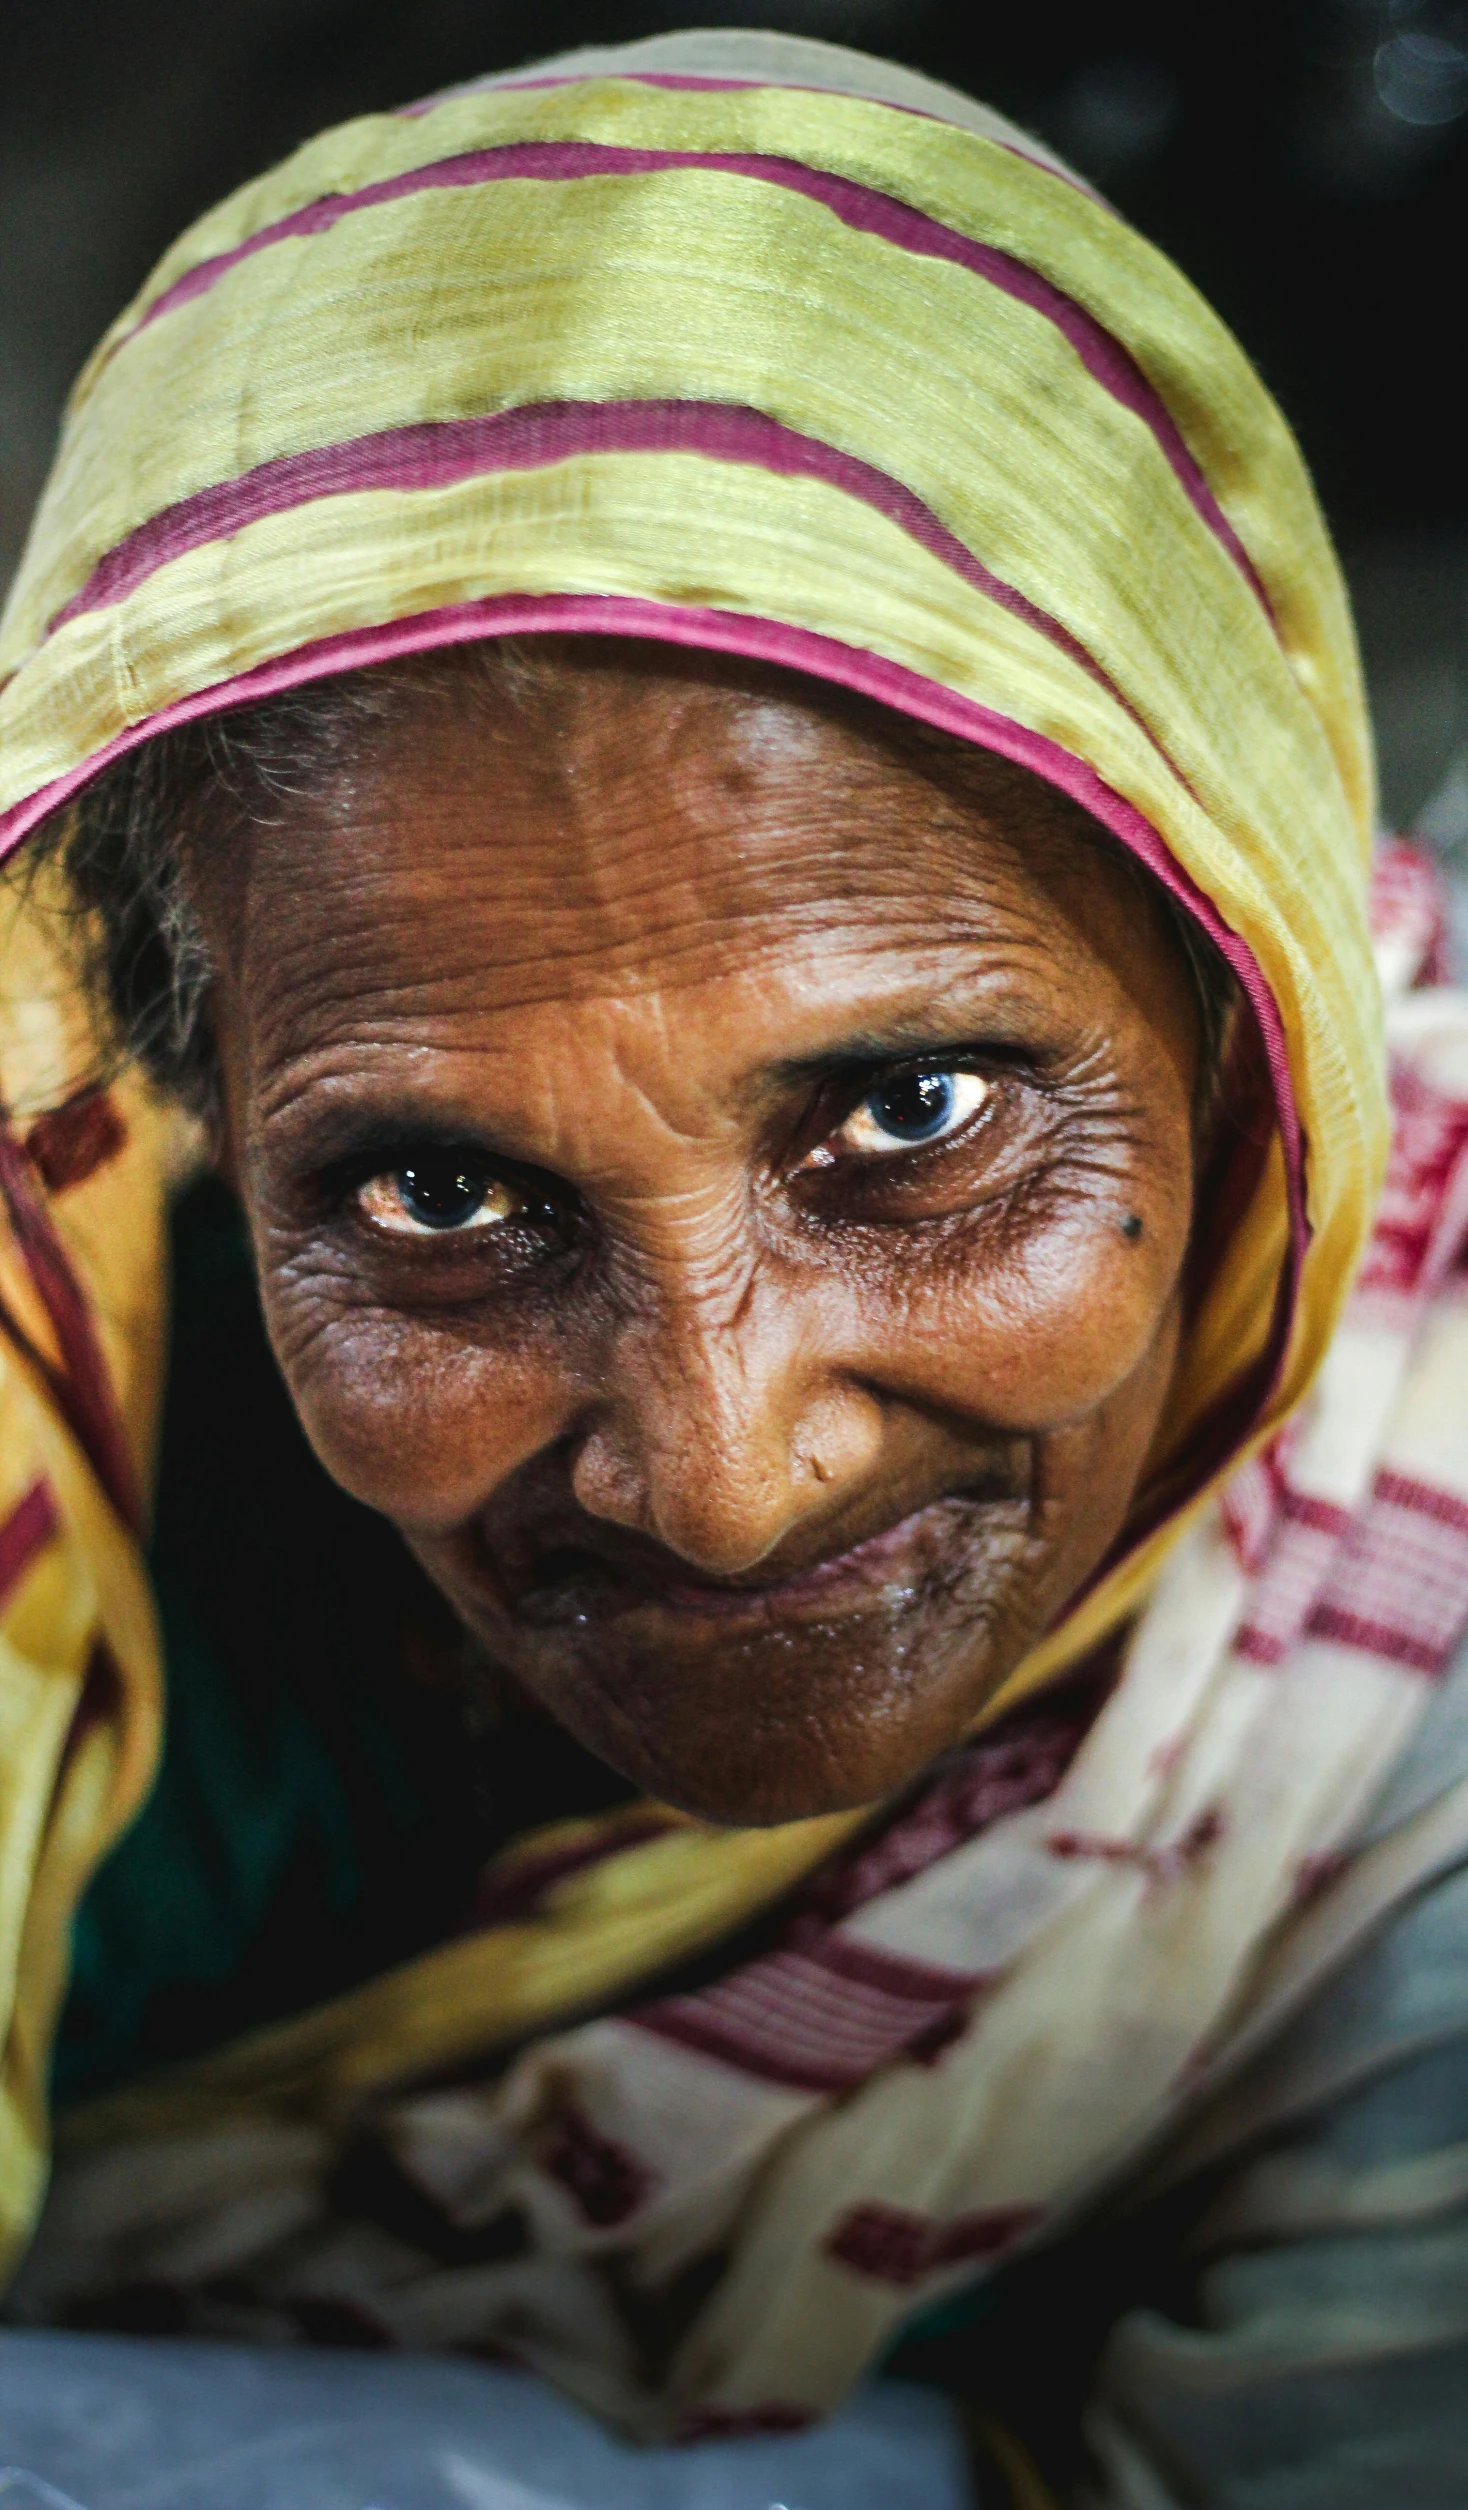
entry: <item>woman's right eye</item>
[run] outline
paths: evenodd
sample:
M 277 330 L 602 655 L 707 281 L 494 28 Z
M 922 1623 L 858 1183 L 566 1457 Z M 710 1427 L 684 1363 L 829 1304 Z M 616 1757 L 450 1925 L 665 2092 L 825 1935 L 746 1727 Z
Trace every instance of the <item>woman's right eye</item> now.
M 427 1151 L 395 1168 L 383 1171 L 360 1184 L 355 1197 L 359 1213 L 373 1228 L 402 1236 L 476 1234 L 520 1215 L 526 1208 L 526 1197 L 512 1185 L 490 1175 L 460 1152 L 450 1151 Z

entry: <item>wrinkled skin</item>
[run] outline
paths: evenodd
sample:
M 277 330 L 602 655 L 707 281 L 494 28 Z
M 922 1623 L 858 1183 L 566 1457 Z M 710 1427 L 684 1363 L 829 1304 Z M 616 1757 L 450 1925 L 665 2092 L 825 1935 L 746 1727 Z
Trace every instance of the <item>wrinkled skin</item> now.
M 219 969 L 213 1016 L 224 1081 L 226 1153 L 253 1231 L 270 1337 L 307 1435 L 332 1476 L 396 1525 L 495 1666 L 634 1784 L 721 1823 L 772 1823 L 881 1798 L 953 1741 L 1114 1543 L 1136 1493 L 1173 1373 L 1192 1198 L 1198 1011 L 1181 952 L 1132 872 L 1090 841 L 1080 813 L 1002 763 L 947 752 L 794 677 L 650 648 L 565 644 L 498 706 L 440 665 L 348 762 L 279 803 L 247 843 L 191 856 L 191 881 Z M 909 1109 L 919 1100 L 957 1110 L 940 1139 L 894 1142 L 883 1111 Z

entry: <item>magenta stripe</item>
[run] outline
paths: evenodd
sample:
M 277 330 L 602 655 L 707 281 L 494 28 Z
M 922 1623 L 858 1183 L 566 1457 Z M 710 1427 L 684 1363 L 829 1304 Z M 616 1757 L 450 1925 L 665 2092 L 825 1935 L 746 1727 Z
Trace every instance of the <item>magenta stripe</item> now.
M 980 1974 L 945 1969 L 896 1952 L 866 1939 L 834 1928 L 804 1952 L 776 1956 L 809 1962 L 851 1986 L 867 1989 L 879 1997 L 944 2004 L 970 1995 L 980 1983 Z
M 0 1609 L 7 1603 L 13 1591 L 43 1549 L 59 1531 L 59 1520 L 51 1491 L 43 1479 L 33 1484 L 0 1527 Z
M 1338 1541 L 1349 1531 L 1354 1521 L 1354 1512 L 1349 1508 L 1287 1485 L 1280 1494 L 1281 1514 L 1292 1523 Z
M 682 169 L 710 171 L 770 183 L 818 201 L 853 230 L 870 233 L 916 256 L 946 260 L 970 271 L 1050 320 L 1067 340 L 1090 374 L 1148 428 L 1198 514 L 1233 559 L 1271 618 L 1270 604 L 1259 576 L 1162 399 L 1130 352 L 1075 300 L 1013 255 L 970 239 L 927 215 L 863 184 L 774 155 L 623 148 L 592 142 L 520 142 L 461 154 L 363 187 L 354 193 L 325 196 L 262 229 L 232 250 L 201 262 L 160 293 L 113 352 L 168 311 L 209 291 L 227 271 L 283 239 L 326 232 L 349 214 L 421 192 L 511 179 L 561 181 L 599 175 L 640 175 Z
M 1278 1379 L 1297 1300 L 1300 1270 L 1310 1235 L 1304 1195 L 1304 1149 L 1282 1021 L 1253 953 L 1169 852 L 1151 824 L 1088 765 L 1048 738 L 903 666 L 813 631 L 753 615 L 624 596 L 515 594 L 465 602 L 323 638 L 185 698 L 131 726 L 84 761 L 0 815 L 0 862 L 44 819 L 116 759 L 161 732 L 329 675 L 489 636 L 552 632 L 622 635 L 766 661 L 854 691 L 1022 765 L 1079 803 L 1150 871 L 1205 930 L 1231 968 L 1256 1019 L 1270 1077 L 1285 1171 L 1291 1242 L 1259 1398 L 1261 1410 Z
M 46 1315 L 59 1356 L 59 1365 L 38 1349 L 12 1312 L 0 1301 L 0 1330 L 37 1372 L 120 1518 L 136 1533 L 143 1527 L 144 1515 L 125 1424 L 118 1408 L 110 1370 L 98 1337 L 93 1307 L 55 1223 L 38 1173 L 18 1138 L 0 1125 L 0 1200 L 17 1250 Z
M 335 494 L 428 490 L 492 472 L 548 466 L 577 454 L 680 450 L 831 484 L 883 513 L 968 583 L 1064 651 L 1136 724 L 1175 776 L 1179 771 L 1138 709 L 1070 631 L 982 564 L 913 492 L 884 472 L 752 409 L 714 402 L 562 402 L 511 409 L 475 419 L 423 423 L 273 460 L 152 516 L 102 559 L 84 586 L 49 622 L 48 637 L 73 618 L 125 599 L 162 565 L 274 514 Z
M 1372 1495 L 1373 1502 L 1424 1516 L 1468 1536 L 1468 1502 L 1441 1487 L 1384 1467 L 1377 1472 Z
M 688 1998 L 682 2008 L 639 2011 L 624 2017 L 637 2029 L 777 2087 L 817 2094 L 844 2091 L 866 2079 L 879 2063 L 864 2051 L 859 2058 L 825 2046 L 821 2052 L 775 2044 L 704 2007 L 700 2000 Z
M 1299 1633 L 1293 1630 L 1286 1636 L 1262 1629 L 1251 1623 L 1246 1623 L 1237 1630 L 1231 1643 L 1231 1652 L 1245 1661 L 1270 1668 L 1280 1661 L 1288 1648 L 1294 1645 Z
M 1305 1636 L 1378 1658 L 1408 1670 L 1434 1678 L 1442 1672 L 1456 1642 L 1456 1633 L 1443 1644 L 1426 1641 L 1415 1633 L 1324 1603 L 1311 1612 Z

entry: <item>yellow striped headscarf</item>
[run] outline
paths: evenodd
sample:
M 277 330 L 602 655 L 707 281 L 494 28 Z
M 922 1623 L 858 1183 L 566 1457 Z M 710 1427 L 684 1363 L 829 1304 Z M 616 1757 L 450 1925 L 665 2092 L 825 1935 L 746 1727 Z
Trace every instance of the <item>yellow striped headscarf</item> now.
M 1190 908 L 1224 951 L 1253 1009 L 1278 1108 L 1275 1141 L 1193 1318 L 1167 1432 L 1170 1456 L 1206 1455 L 1210 1470 L 1297 1401 L 1322 1357 L 1362 1244 L 1385 1138 L 1377 1008 L 1362 904 L 1373 810 L 1370 750 L 1347 602 L 1305 470 L 1285 423 L 1235 342 L 1172 265 L 1033 141 L 947 90 L 834 48 L 749 34 L 673 38 L 553 64 L 330 131 L 200 221 L 167 256 L 85 369 L 0 635 L 0 851 L 12 846 L 117 754 L 156 731 L 319 675 L 458 640 L 546 628 L 615 632 L 767 658 L 849 687 L 1023 763 L 1080 801 Z M 1077 1652 L 1140 1591 L 1177 1517 L 1140 1541 L 1021 1672 L 1027 1684 Z

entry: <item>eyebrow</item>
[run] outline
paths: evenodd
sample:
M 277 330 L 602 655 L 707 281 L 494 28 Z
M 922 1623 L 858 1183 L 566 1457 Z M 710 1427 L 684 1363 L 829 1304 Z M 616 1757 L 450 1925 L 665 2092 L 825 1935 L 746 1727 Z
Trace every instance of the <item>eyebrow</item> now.
M 774 1079 L 793 1083 L 860 1074 L 894 1062 L 950 1062 L 965 1055 L 1036 1060 L 1034 1045 L 993 1031 L 974 1032 L 971 1027 L 935 1035 L 929 1020 L 895 1023 L 891 1026 L 859 1033 L 838 1045 L 805 1057 L 784 1059 L 767 1068 Z
M 528 1173 L 532 1164 L 497 1146 L 490 1126 L 469 1116 L 459 1119 L 401 1102 L 382 1110 L 325 1109 L 299 1117 L 293 1108 L 288 1122 L 301 1133 L 299 1153 L 314 1167 L 327 1172 L 397 1155 L 408 1149 L 463 1150 L 471 1148 L 497 1163 Z

